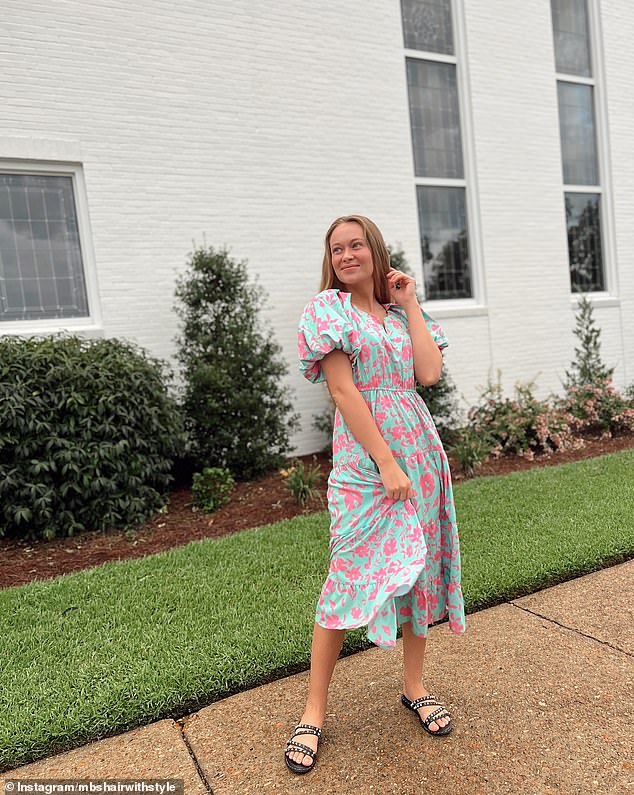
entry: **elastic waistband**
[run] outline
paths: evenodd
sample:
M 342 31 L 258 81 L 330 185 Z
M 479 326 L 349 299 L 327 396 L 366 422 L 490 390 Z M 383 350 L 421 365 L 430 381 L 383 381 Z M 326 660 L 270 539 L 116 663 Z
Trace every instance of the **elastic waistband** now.
M 415 388 L 411 388 L 381 387 L 375 387 L 367 388 L 357 387 L 359 392 L 367 392 L 382 391 L 404 393 L 410 392 L 413 393 L 418 394 Z

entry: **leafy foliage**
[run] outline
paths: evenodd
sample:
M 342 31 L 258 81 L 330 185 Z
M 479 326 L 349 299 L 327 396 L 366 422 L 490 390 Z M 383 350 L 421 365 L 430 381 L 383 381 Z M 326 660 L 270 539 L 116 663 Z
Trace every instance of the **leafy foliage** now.
M 318 495 L 316 484 L 320 477 L 320 468 L 316 463 L 312 466 L 307 468 L 302 460 L 296 458 L 288 468 L 280 470 L 280 473 L 285 480 L 287 486 L 295 498 L 301 505 L 305 505 L 309 501 Z
M 192 490 L 193 506 L 205 512 L 212 512 L 228 502 L 231 491 L 235 484 L 234 478 L 229 470 L 215 467 L 207 467 L 198 473 L 194 473 L 192 483 Z
M 565 417 L 571 429 L 578 434 L 600 433 L 607 435 L 613 435 L 621 432 L 634 430 L 634 400 L 626 394 L 622 395 L 613 387 L 611 377 L 598 379 L 593 383 L 570 386 L 565 396 L 556 401 L 557 408 Z
M 592 304 L 585 295 L 579 299 L 577 312 L 575 316 L 576 323 L 573 333 L 579 341 L 579 347 L 575 347 L 575 358 L 571 364 L 570 370 L 566 372 L 566 380 L 564 386 L 567 391 L 574 387 L 604 383 L 613 375 L 614 368 L 609 368 L 603 363 L 600 353 L 600 338 L 601 330 L 595 323 Z
M 482 393 L 479 402 L 468 411 L 468 420 L 476 434 L 488 437 L 492 455 L 513 454 L 530 458 L 536 453 L 550 452 L 577 446 L 566 418 L 546 401 L 540 401 L 534 395 L 534 383 L 516 384 L 514 398 L 504 397 L 498 370 L 498 382 L 494 384 L 490 381 Z
M 462 472 L 468 477 L 473 476 L 477 468 L 489 455 L 492 449 L 492 440 L 489 434 L 476 430 L 473 426 L 467 425 L 454 433 L 452 445 L 447 449 L 455 458 Z
M 197 248 L 191 256 L 186 273 L 176 281 L 176 311 L 183 322 L 177 342 L 177 356 L 182 367 L 185 384 L 183 405 L 193 442 L 193 456 L 197 465 L 228 468 L 237 479 L 250 479 L 280 465 L 290 447 L 290 434 L 298 425 L 298 414 L 293 414 L 289 388 L 282 385 L 289 368 L 281 355 L 281 349 L 265 326 L 259 314 L 265 298 L 261 289 L 249 281 L 245 262 L 238 262 L 231 258 L 227 249 Z
M 129 526 L 145 520 L 165 504 L 164 496 L 171 481 L 170 471 L 174 457 L 184 450 L 183 418 L 167 387 L 172 377 L 165 363 L 152 358 L 131 343 L 116 339 L 86 340 L 76 336 L 52 336 L 26 339 L 0 336 L 0 535 L 8 533 L 49 538 L 74 534 L 79 531 Z

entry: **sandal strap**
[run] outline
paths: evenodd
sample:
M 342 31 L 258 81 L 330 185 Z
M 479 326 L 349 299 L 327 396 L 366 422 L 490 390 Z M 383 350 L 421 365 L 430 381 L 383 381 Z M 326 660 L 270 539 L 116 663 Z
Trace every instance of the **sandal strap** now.
M 410 702 L 410 709 L 416 710 L 422 706 L 442 706 L 440 702 L 436 700 L 435 696 L 429 695 L 428 696 L 422 697 L 414 701 Z
M 446 709 L 441 707 L 441 708 L 433 712 L 423 720 L 424 725 L 428 727 L 430 723 L 434 721 L 438 718 L 443 717 L 451 717 L 449 713 L 448 713 Z M 445 713 L 441 717 L 440 713 Z
M 322 728 L 318 727 L 308 724 L 298 724 L 295 729 L 293 737 L 302 734 L 311 734 L 316 736 L 320 738 L 322 734 Z M 297 731 L 299 730 L 307 730 L 305 731 Z
M 316 751 L 307 746 L 289 739 L 289 741 L 287 744 L 287 748 L 286 753 L 291 753 L 296 750 L 302 752 L 303 752 L 315 759 Z

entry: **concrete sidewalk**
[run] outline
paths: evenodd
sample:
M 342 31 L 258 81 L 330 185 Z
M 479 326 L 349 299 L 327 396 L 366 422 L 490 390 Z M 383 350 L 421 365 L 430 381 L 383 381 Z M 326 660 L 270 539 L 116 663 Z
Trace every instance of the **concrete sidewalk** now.
M 316 769 L 305 776 L 293 776 L 282 761 L 285 742 L 302 714 L 308 674 L 303 673 L 227 698 L 177 722 L 166 720 L 4 773 L 0 780 L 38 778 L 100 779 L 109 778 L 184 778 L 186 794 L 253 795 L 260 793 L 377 793 L 467 795 L 543 795 L 547 793 L 634 795 L 634 560 L 468 616 L 465 636 L 452 635 L 445 624 L 431 628 L 424 683 L 452 710 L 455 731 L 444 739 L 424 734 L 416 717 L 399 704 L 403 642 L 392 652 L 375 648 L 339 660 L 335 671 Z

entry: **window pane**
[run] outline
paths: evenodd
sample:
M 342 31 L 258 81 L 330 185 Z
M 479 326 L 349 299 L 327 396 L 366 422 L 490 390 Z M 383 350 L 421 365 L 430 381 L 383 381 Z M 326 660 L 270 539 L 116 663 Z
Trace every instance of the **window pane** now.
M 565 193 L 565 206 L 568 235 L 569 261 L 572 292 L 602 291 L 606 288 L 603 271 L 600 222 L 600 194 Z
M 71 177 L 0 174 L 0 320 L 26 320 L 50 318 L 85 317 L 89 314 Z
M 551 8 L 553 25 L 556 68 L 558 72 L 588 77 L 592 75 L 587 11 L 586 0 L 551 0 Z
M 407 76 L 415 170 L 416 176 L 424 177 L 463 178 L 463 167 L 459 109 L 455 65 L 411 59 L 407 59 Z
M 417 186 L 419 220 L 426 299 L 468 298 L 472 296 L 464 188 L 452 188 Z
M 402 0 L 402 17 L 405 48 L 450 54 L 454 53 L 450 0 Z
M 560 130 L 564 183 L 570 185 L 599 185 L 599 180 L 595 133 L 595 125 L 593 103 L 593 86 L 558 81 L 558 88 Z

